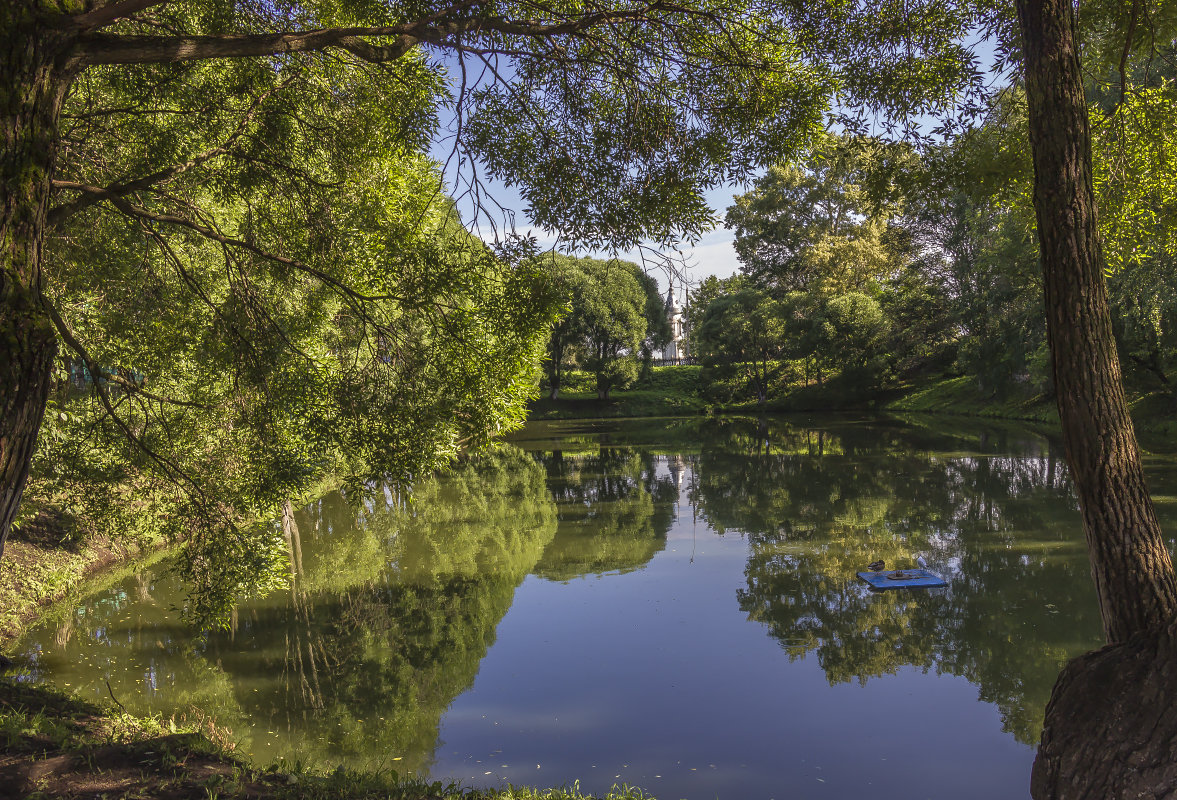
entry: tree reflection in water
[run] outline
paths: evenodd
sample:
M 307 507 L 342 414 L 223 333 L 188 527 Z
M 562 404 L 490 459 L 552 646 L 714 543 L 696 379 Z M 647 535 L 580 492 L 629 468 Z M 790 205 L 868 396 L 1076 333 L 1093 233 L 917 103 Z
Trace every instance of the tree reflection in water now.
M 602 447 L 596 454 L 567 455 L 560 450 L 535 454 L 536 459 L 546 470 L 550 489 L 559 508 L 559 526 L 556 535 L 535 567 L 534 574 L 552 580 L 565 580 L 587 574 L 631 571 L 643 566 L 665 547 L 667 533 L 674 519 L 674 504 L 678 496 L 678 488 L 671 475 L 658 476 L 659 458 L 648 449 L 618 447 Z
M 240 620 L 237 641 L 230 635 L 211 638 L 206 653 L 244 688 L 255 673 L 281 673 L 282 680 L 260 683 L 241 700 L 249 714 L 268 720 L 269 729 L 288 731 L 295 737 L 314 732 L 311 748 L 296 748 L 324 762 L 377 763 L 415 771 L 427 770 L 442 713 L 470 685 L 520 582 L 527 575 L 554 534 L 555 515 L 540 468 L 518 450 L 505 448 L 419 487 L 411 503 L 403 504 L 384 492 L 355 512 L 337 496 L 318 502 L 288 522 L 295 571 L 289 602 L 251 604 L 248 620 Z M 299 531 L 309 525 L 321 534 L 304 540 Z
M 32 668 L 81 682 L 93 696 L 106 695 L 105 680 L 132 712 L 196 709 L 232 728 L 249 751 L 264 761 L 276 757 L 422 771 L 432 763 L 442 714 L 471 685 L 521 582 L 528 573 L 557 583 L 588 574 L 636 572 L 664 551 L 676 517 L 692 515 L 722 536 L 742 536 L 748 544 L 742 582 L 718 592 L 766 630 L 790 660 L 814 657 L 830 683 L 863 682 L 910 667 L 965 677 L 1001 712 L 1004 728 L 1025 745 L 1037 742 L 1051 685 L 1065 661 L 1098 645 L 1101 627 L 1064 463 L 1044 439 L 990 428 L 944 434 L 906 423 L 806 422 L 723 418 L 611 423 L 608 433 L 576 423 L 564 429 L 529 425 L 531 453 L 511 446 L 469 462 L 444 479 L 424 483 L 410 505 L 382 492 L 357 510 L 333 495 L 283 516 L 291 570 L 290 591 L 242 605 L 229 630 L 194 640 L 170 608 L 183 600 L 177 584 L 156 569 L 75 607 L 27 644 Z M 873 559 L 908 567 L 918 554 L 951 580 L 947 590 L 871 594 L 854 575 Z M 1172 523 L 1174 500 L 1157 504 L 1164 523 Z M 1096 691 L 1090 681 L 1076 680 L 1079 696 Z
M 297 512 L 288 508 L 281 521 L 290 552 L 291 590 L 242 605 L 228 629 L 195 641 L 167 607 L 183 598 L 178 585 L 161 570 L 140 582 L 142 596 L 155 598 L 128 619 L 106 597 L 86 606 L 80 620 L 68 615 L 58 627 L 57 639 L 70 642 L 56 658 L 86 664 L 88 679 L 97 670 L 131 711 L 173 713 L 187 709 L 229 728 L 246 751 L 265 761 L 279 757 L 313 763 L 424 770 L 430 762 L 441 716 L 456 696 L 469 687 L 520 582 L 534 565 L 555 532 L 556 516 L 542 469 L 528 456 L 509 446 L 420 486 L 412 503 L 400 503 L 389 493 L 380 493 L 357 510 L 333 494 Z M 95 694 L 107 691 L 100 679 Z M 35 676 L 39 658 L 31 657 Z M 70 635 L 83 626 L 86 635 Z
M 881 437 L 878 430 L 846 426 L 835 433 L 774 424 L 730 423 L 724 437 L 706 443 L 698 460 L 695 499 L 699 512 L 717 531 L 737 530 L 747 537 L 751 549 L 738 602 L 751 618 L 764 624 L 793 660 L 814 652 L 831 684 L 893 673 L 905 665 L 962 676 L 979 687 L 980 699 L 998 705 L 1005 729 L 1026 745 L 1038 741 L 1044 707 L 1057 673 L 1068 657 L 1098 644 L 1099 615 L 1084 563 L 1076 558 L 1078 514 L 1059 518 L 1059 507 L 1075 508 L 1062 458 L 1043 443 L 979 442 L 949 457 L 942 440 L 933 456 L 917 432 L 899 429 Z M 918 554 L 951 582 L 946 590 L 872 593 L 854 575 L 879 557 L 896 567 L 910 567 Z M 1020 456 L 991 455 L 1022 449 Z

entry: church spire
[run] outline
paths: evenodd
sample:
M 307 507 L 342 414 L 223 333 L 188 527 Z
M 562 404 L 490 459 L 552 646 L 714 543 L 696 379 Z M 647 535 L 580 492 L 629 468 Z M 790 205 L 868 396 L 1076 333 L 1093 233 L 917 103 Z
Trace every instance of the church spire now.
M 686 346 L 683 335 L 683 311 L 677 297 L 672 279 L 670 279 L 665 305 L 665 315 L 671 331 L 671 339 L 663 350 L 663 356 L 664 360 L 675 363 L 687 357 Z

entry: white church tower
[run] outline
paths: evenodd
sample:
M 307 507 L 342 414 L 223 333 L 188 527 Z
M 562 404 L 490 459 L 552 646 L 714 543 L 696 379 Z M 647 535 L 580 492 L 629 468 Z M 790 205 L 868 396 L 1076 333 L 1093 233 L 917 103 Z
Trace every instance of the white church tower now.
M 672 280 L 671 280 L 665 304 L 665 312 L 671 331 L 671 337 L 670 341 L 663 350 L 663 358 L 666 363 L 677 363 L 688 358 L 687 345 L 683 333 L 684 324 L 682 308 L 678 301 Z

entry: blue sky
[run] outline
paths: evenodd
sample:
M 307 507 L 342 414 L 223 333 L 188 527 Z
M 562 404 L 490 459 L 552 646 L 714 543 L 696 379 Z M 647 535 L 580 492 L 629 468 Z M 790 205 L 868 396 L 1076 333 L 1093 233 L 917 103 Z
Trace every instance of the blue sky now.
M 686 273 L 688 281 L 695 284 L 710 275 L 725 277 L 737 273 L 739 266 L 733 245 L 734 235 L 720 224 L 693 245 L 683 243 L 677 251 L 688 266 Z M 523 210 L 525 204 L 514 189 L 492 180 L 482 179 L 482 188 L 484 195 L 503 207 L 503 211 L 495 210 L 494 224 L 501 227 L 509 212 L 514 212 L 516 231 L 533 233 L 544 248 L 557 245 L 555 238 L 542 231 L 532 228 Z M 751 184 L 717 187 L 706 194 L 707 203 L 721 220 L 734 197 L 748 190 Z M 447 178 L 464 220 L 470 225 L 474 218 L 474 205 L 471 199 L 453 191 L 454 180 L 452 165 Z M 652 265 L 648 251 L 645 256 L 649 273 L 657 277 L 664 291 L 668 280 L 665 270 Z M 494 239 L 494 231 L 490 223 L 483 220 L 474 231 L 487 241 Z M 450 154 L 448 144 L 435 144 L 432 153 L 434 158 L 444 163 Z M 617 252 L 618 257 L 643 264 L 643 253 L 637 250 Z M 575 255 L 592 255 L 608 258 L 612 253 L 578 251 Z M 674 251 L 661 251 L 672 256 Z

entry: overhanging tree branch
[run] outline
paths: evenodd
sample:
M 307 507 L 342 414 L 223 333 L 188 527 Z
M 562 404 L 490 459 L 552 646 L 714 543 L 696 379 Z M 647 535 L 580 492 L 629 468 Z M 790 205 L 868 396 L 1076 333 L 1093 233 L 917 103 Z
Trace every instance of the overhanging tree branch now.
M 71 17 L 70 22 L 74 27 L 91 30 L 110 24 L 153 6 L 165 4 L 169 0 L 112 0 L 104 5 L 92 11 Z
M 83 37 L 74 58 L 79 66 L 109 64 L 166 63 L 215 58 L 243 58 L 318 51 L 330 48 L 344 49 L 368 61 L 393 61 L 404 55 L 418 40 L 403 31 L 403 25 L 396 28 L 333 29 L 254 35 L 206 36 L 125 36 L 98 34 Z M 389 44 L 374 45 L 360 36 L 388 38 L 396 40 Z
M 230 136 L 220 145 L 205 151 L 184 162 L 128 182 L 111 186 L 96 192 L 93 187 L 70 181 L 54 180 L 52 184 L 54 188 L 81 192 L 80 196 L 70 202 L 52 208 L 47 215 L 46 230 L 54 230 L 68 217 L 110 197 L 126 195 L 166 181 L 229 151 L 234 143 L 244 135 L 262 102 L 275 92 L 290 84 L 289 80 L 262 94 L 249 109 Z
M 1123 106 L 1126 100 L 1127 86 L 1128 61 L 1131 51 L 1136 27 L 1141 10 L 1141 0 L 1134 0 L 1130 9 L 1128 25 L 1118 67 L 1120 82 L 1120 91 L 1119 100 L 1116 108 Z
M 405 298 L 393 294 L 368 295 L 358 291 L 324 272 L 303 262 L 270 252 L 244 241 L 227 236 L 212 228 L 177 215 L 156 213 L 131 203 L 121 196 L 107 194 L 105 190 L 94 187 L 85 187 L 89 190 L 103 194 L 105 199 L 126 215 L 185 228 L 218 243 L 239 248 L 265 259 L 275 262 L 315 277 L 350 300 L 359 303 L 385 301 L 406 302 Z
M 79 66 L 142 63 L 171 63 L 198 59 L 255 57 L 317 51 L 333 48 L 343 49 L 364 60 L 376 63 L 398 60 L 419 42 L 445 46 L 451 38 L 469 34 L 497 34 L 541 38 L 576 34 L 610 22 L 645 19 L 655 11 L 677 10 L 658 1 L 638 8 L 598 12 L 552 23 L 514 20 L 498 17 L 474 17 L 446 20 L 437 16 L 391 26 L 335 28 L 265 34 L 210 36 L 140 36 L 100 34 L 82 35 L 73 62 Z M 467 3 L 446 10 L 462 11 Z
M 217 505 L 210 502 L 197 481 L 190 476 L 172 460 L 154 450 L 117 414 L 110 396 L 97 378 L 101 373 L 101 368 L 77 338 L 51 303 L 46 302 L 45 307 L 53 325 L 67 346 L 77 354 L 95 378 L 93 384 L 97 397 L 109 416 L 128 439 L 163 470 L 168 479 L 179 485 L 189 487 L 189 493 L 199 498 L 201 505 L 207 508 L 213 508 Z

